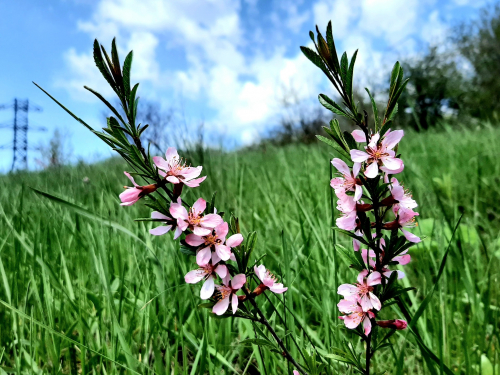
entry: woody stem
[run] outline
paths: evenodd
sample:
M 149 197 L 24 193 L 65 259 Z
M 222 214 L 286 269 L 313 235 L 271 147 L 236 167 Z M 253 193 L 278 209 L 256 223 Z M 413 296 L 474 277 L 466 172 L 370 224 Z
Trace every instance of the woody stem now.
M 274 338 L 278 345 L 281 349 L 286 359 L 298 370 L 300 374 L 305 375 L 309 375 L 295 360 L 287 349 L 283 342 L 279 337 L 273 328 L 267 320 L 255 301 L 253 296 L 246 288 L 242 288 L 246 296 L 246 299 L 249 300 L 252 305 L 256 311 L 259 319 L 258 321 L 266 327 Z

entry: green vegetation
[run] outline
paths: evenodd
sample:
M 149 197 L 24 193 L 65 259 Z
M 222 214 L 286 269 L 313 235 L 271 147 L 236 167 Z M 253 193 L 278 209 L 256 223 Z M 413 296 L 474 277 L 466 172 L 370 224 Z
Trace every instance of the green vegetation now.
M 281 355 L 242 340 L 256 337 L 249 320 L 215 319 L 207 309 L 197 309 L 199 286 L 186 285 L 183 278 L 193 263 L 167 236 L 150 237 L 148 222 L 134 222 L 134 218 L 147 217 L 150 211 L 141 202 L 132 207 L 120 207 L 118 195 L 127 182 L 122 161 L 110 160 L 99 164 L 54 168 L 38 173 L 22 173 L 0 177 L 0 334 L 0 374 L 115 374 L 119 373 L 162 374 L 292 374 Z M 485 125 L 477 129 L 460 130 L 448 128 L 440 132 L 408 133 L 399 145 L 406 165 L 400 181 L 413 191 L 420 214 L 417 233 L 428 237 L 410 251 L 412 256 L 403 285 L 417 287 L 406 298 L 413 314 L 432 288 L 455 223 L 465 212 L 456 239 L 452 241 L 444 272 L 427 307 L 416 326 L 424 344 L 455 374 L 500 374 L 499 335 L 499 296 L 500 218 L 496 206 L 500 199 L 496 141 L 500 136 L 500 129 Z M 291 288 L 284 296 L 291 312 L 279 314 L 287 320 L 288 332 L 277 331 L 289 345 L 294 356 L 301 358 L 289 337 L 305 342 L 300 326 L 305 326 L 316 347 L 328 354 L 349 334 L 338 321 L 336 284 L 354 278 L 354 271 L 348 268 L 333 245 L 330 178 L 330 148 L 315 144 L 228 153 L 212 152 L 190 155 L 191 164 L 202 163 L 208 178 L 198 189 L 189 191 L 193 202 L 199 195 L 207 199 L 217 190 L 217 207 L 240 217 L 243 234 L 258 231 L 257 258 L 267 253 L 266 266 L 284 276 L 284 283 Z M 437 366 L 427 367 L 427 359 L 408 331 L 397 331 L 390 340 L 393 346 L 381 350 L 374 364 L 375 374 L 440 374 L 445 372 Z M 32 187 L 70 202 L 57 201 L 33 192 Z M 350 248 L 349 238 L 337 235 L 337 243 Z M 350 370 L 337 363 L 338 373 L 351 374 Z M 273 323 L 281 318 L 269 311 Z

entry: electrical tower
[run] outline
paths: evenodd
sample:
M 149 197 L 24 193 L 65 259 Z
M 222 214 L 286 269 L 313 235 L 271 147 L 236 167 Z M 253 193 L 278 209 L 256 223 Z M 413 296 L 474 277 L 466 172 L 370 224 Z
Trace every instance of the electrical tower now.
M 0 147 L 0 148 L 5 149 L 12 147 L 13 153 L 13 160 L 12 162 L 11 171 L 18 169 L 27 169 L 28 158 L 27 157 L 29 147 L 28 146 L 28 131 L 46 131 L 47 129 L 43 127 L 29 127 L 28 116 L 29 111 L 34 111 L 38 112 L 42 110 L 40 107 L 33 105 L 30 106 L 29 100 L 18 100 L 17 98 L 13 100 L 13 104 L 0 105 L 0 110 L 13 108 L 14 112 L 13 124 L 8 124 L 0 125 L 0 128 L 13 128 L 13 140 L 12 144 L 8 144 Z

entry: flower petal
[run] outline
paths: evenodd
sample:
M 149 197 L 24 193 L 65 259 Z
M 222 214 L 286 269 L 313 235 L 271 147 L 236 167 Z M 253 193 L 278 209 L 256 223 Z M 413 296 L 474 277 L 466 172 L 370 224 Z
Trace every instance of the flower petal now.
M 199 198 L 193 205 L 192 207 L 195 212 L 197 213 L 201 213 L 205 211 L 206 207 L 206 202 L 203 198 Z
M 234 290 L 238 290 L 239 289 L 244 285 L 246 281 L 246 277 L 245 274 L 239 274 L 234 276 L 231 282 L 231 285 Z
M 361 130 L 354 130 L 351 134 L 356 142 L 360 143 L 364 143 L 366 142 L 366 138 L 365 133 Z
M 358 162 L 360 163 L 365 161 L 369 158 L 369 154 L 363 151 L 357 150 L 350 150 L 350 152 L 351 160 L 354 162 Z
M 214 228 L 219 225 L 223 222 L 223 220 L 221 216 L 217 214 L 209 214 L 204 216 L 201 220 L 202 226 L 210 228 Z
M 211 252 L 210 247 L 205 247 L 197 252 L 196 257 L 197 264 L 202 267 L 203 266 L 207 265 L 211 258 Z
M 200 292 L 200 298 L 204 300 L 208 299 L 209 298 L 213 295 L 215 289 L 214 280 L 212 276 L 209 276 L 203 285 Z
M 190 284 L 194 284 L 197 283 L 203 279 L 205 274 L 202 270 L 198 269 L 188 272 L 185 276 L 185 282 Z
M 191 180 L 190 181 L 184 180 L 183 181 L 184 184 L 189 187 L 198 187 L 202 181 L 203 182 L 206 178 L 208 176 L 205 176 L 200 178 Z
M 179 156 L 177 151 L 176 148 L 172 147 L 169 147 L 167 150 L 165 155 L 167 160 L 169 161 L 175 158 L 175 159 L 179 159 Z
M 239 233 L 233 235 L 226 240 L 226 245 L 232 248 L 235 247 L 239 246 L 242 242 L 243 240 L 243 236 Z
M 149 230 L 149 233 L 153 235 L 159 236 L 165 234 L 171 230 L 172 226 L 173 225 L 170 225 L 166 226 L 160 226 Z
M 236 294 L 232 294 L 232 311 L 234 315 L 237 310 L 238 306 L 238 298 Z
M 227 296 L 227 297 L 220 300 L 213 306 L 212 312 L 216 314 L 217 315 L 222 315 L 227 311 L 229 304 L 229 296 Z
M 220 239 L 225 238 L 229 230 L 227 221 L 222 223 L 215 228 L 216 236 Z
M 405 238 L 409 241 L 413 243 L 417 243 L 421 242 L 421 239 L 417 236 L 407 231 L 408 230 L 401 229 L 402 232 Z
M 188 220 L 188 213 L 185 207 L 180 203 L 172 203 L 170 206 L 169 211 L 173 218 L 177 219 Z
M 391 149 L 395 147 L 397 143 L 399 143 L 401 139 L 404 135 L 404 131 L 402 130 L 394 130 L 396 131 L 391 131 L 388 135 L 387 132 L 382 142 L 382 144 L 389 149 Z
M 364 173 L 366 177 L 371 178 L 375 178 L 378 174 L 378 166 L 377 162 L 373 162 L 367 167 Z
M 151 215 L 151 218 L 155 219 L 166 220 L 172 220 L 172 218 L 157 211 L 153 211 Z
M 188 245 L 196 247 L 199 246 L 205 242 L 203 238 L 194 234 L 190 234 L 186 236 L 186 242 Z
M 344 161 L 338 158 L 333 158 L 335 159 L 332 159 L 331 163 L 338 171 L 344 175 L 351 176 L 351 171 L 350 169 Z

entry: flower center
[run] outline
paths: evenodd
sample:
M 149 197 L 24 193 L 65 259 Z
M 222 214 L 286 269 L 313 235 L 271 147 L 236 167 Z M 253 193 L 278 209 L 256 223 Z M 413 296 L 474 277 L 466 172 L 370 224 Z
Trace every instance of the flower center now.
M 374 290 L 374 288 L 365 284 L 357 284 L 358 290 L 360 295 L 365 295 Z
M 208 263 L 207 265 L 200 267 L 200 269 L 199 270 L 205 275 L 203 276 L 205 280 L 210 276 L 211 276 L 214 271 L 214 267 L 215 268 L 212 264 Z
M 370 156 L 371 161 L 376 161 L 381 159 L 382 157 L 389 156 L 389 154 L 385 152 L 384 151 L 380 146 L 377 146 L 377 148 L 373 148 L 369 147 L 366 149 L 367 152 Z
M 227 286 L 218 286 L 220 285 L 216 286 L 216 287 L 220 295 L 216 296 L 216 299 L 220 300 L 228 297 L 232 292 L 232 288 Z
M 175 176 L 176 175 L 183 169 L 187 167 L 186 163 L 180 158 L 176 157 L 171 159 L 168 163 L 169 167 L 169 172 L 168 170 L 167 175 L 171 176 Z
M 201 213 L 194 211 L 194 209 L 192 207 L 189 211 L 188 216 L 188 220 L 190 224 L 195 225 L 199 225 L 201 221 L 202 217 Z
M 214 245 L 221 244 L 222 242 L 221 240 L 212 234 L 209 235 L 204 237 L 205 239 L 205 245 L 209 246 Z

